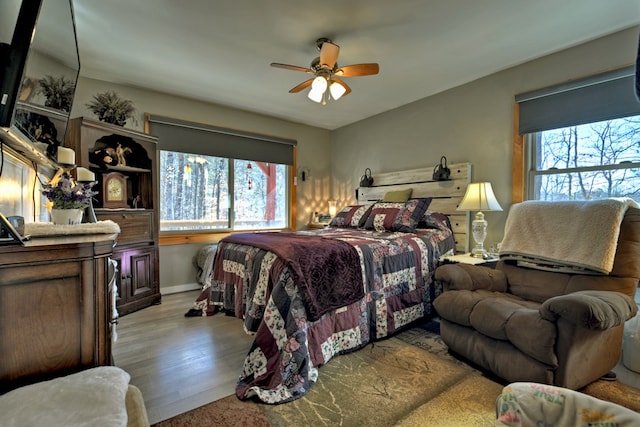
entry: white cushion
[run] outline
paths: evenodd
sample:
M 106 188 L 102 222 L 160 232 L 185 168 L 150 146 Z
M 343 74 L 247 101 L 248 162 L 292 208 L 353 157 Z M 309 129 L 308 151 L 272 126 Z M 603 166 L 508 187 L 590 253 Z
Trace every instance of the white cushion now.
M 78 373 L 22 387 L 0 396 L 0 425 L 4 427 L 29 427 L 33 426 L 56 427 L 77 427 L 81 426 L 102 427 L 127 426 L 127 418 L 125 401 L 130 375 L 120 368 L 108 366 L 89 369 Z

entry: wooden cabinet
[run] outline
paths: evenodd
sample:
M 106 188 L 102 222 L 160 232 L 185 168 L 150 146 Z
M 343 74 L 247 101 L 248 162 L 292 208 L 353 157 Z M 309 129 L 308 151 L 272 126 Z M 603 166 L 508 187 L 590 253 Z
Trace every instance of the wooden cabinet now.
M 70 373 L 91 367 L 111 364 L 111 332 L 113 317 L 109 262 L 116 235 L 94 235 L 57 238 L 35 238 L 22 246 L 1 246 L 0 252 L 0 393 L 24 384 Z
M 157 254 L 153 247 L 143 247 L 114 251 L 113 259 L 117 264 L 116 286 L 118 291 L 116 299 L 119 314 L 125 314 L 153 304 L 159 301 L 157 295 L 157 289 L 153 286 L 154 282 L 153 277 L 157 268 L 156 264 Z
M 117 307 L 119 314 L 123 315 L 160 302 L 158 234 L 159 226 L 158 203 L 158 168 L 157 139 L 153 136 L 121 127 L 80 117 L 71 120 L 67 134 L 66 146 L 75 150 L 77 164 L 94 172 L 99 183 L 93 188 L 98 192 L 95 213 L 98 220 L 111 220 L 119 224 L 121 229 L 113 255 L 118 264 L 117 285 Z

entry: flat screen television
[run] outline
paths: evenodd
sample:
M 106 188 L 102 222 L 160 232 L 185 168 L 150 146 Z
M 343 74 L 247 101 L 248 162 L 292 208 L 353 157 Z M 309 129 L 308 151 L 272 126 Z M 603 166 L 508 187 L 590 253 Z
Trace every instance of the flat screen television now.
M 80 67 L 72 0 L 0 0 L 0 138 L 32 160 L 40 160 L 43 154 L 47 158 L 45 147 L 63 144 Z M 61 86 L 65 89 L 57 92 L 53 89 Z

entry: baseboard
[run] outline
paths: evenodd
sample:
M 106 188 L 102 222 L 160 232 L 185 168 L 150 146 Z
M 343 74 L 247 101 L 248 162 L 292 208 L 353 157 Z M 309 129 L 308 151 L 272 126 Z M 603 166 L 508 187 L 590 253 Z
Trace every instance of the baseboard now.
M 161 295 L 166 295 L 183 292 L 202 289 L 202 285 L 198 283 L 188 283 L 186 284 L 170 286 L 162 287 L 161 286 L 160 291 Z

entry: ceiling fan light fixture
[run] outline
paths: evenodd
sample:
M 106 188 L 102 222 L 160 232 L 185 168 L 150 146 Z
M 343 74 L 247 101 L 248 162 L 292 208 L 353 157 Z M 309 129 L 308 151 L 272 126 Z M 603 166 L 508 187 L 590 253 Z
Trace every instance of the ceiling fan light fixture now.
M 346 92 L 346 88 L 341 84 L 339 82 L 333 81 L 329 87 L 330 92 L 333 99 L 336 100 L 340 99 L 344 94 Z
M 313 101 L 319 103 L 323 100 L 324 90 L 321 91 L 312 87 L 308 94 L 308 98 Z
M 320 92 L 321 94 L 325 92 L 327 88 L 328 84 L 327 79 L 322 76 L 318 76 L 313 80 L 312 85 L 312 90 L 315 90 Z
M 330 99 L 337 100 L 351 93 L 351 89 L 348 84 L 341 80 L 342 77 L 354 77 L 375 75 L 379 73 L 379 65 L 376 63 L 365 63 L 339 66 L 337 61 L 340 47 L 327 38 L 321 38 L 316 41 L 316 46 L 320 52 L 320 56 L 315 58 L 311 63 L 310 67 L 303 67 L 292 65 L 277 63 L 271 63 L 272 67 L 287 69 L 300 72 L 304 72 L 316 76 L 306 80 L 289 90 L 289 93 L 298 93 L 310 86 L 312 87 L 308 94 L 308 98 L 315 102 L 325 105 Z

